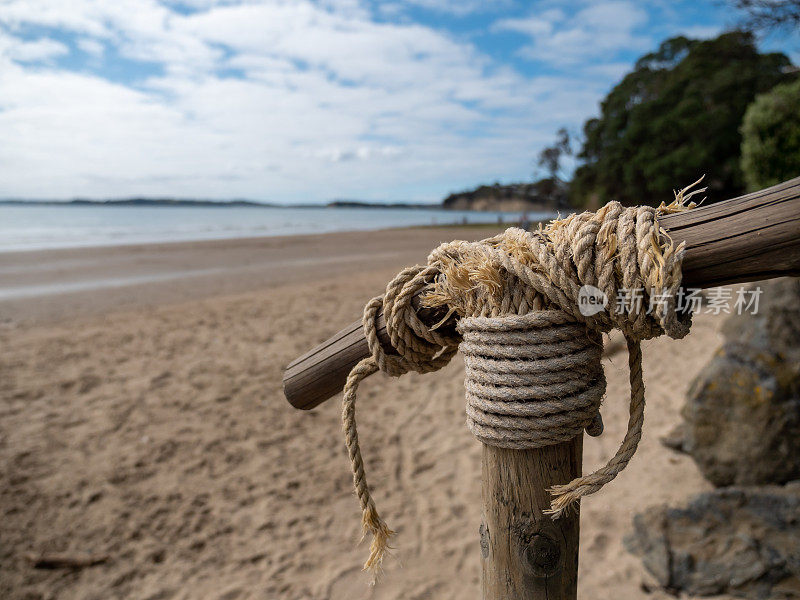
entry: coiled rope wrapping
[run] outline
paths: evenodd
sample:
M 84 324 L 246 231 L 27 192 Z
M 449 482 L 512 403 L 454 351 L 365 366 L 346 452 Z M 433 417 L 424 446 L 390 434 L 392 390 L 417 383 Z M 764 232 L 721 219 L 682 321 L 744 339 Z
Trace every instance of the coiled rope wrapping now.
M 587 329 L 583 324 L 573 322 L 561 311 L 550 310 L 509 317 L 475 317 L 462 319 L 458 326 L 464 338 L 459 347 L 464 357 L 466 375 L 467 425 L 472 432 L 482 443 L 503 448 L 526 449 L 553 445 L 570 440 L 597 421 L 600 405 L 606 389 L 606 382 L 600 361 L 602 353 L 602 335 Z M 593 433 L 600 427 L 598 422 Z
M 602 332 L 620 328 L 628 344 L 631 391 L 628 430 L 616 456 L 596 472 L 550 490 L 554 497 L 549 513 L 555 518 L 583 496 L 596 492 L 626 467 L 641 438 L 644 404 L 640 341 L 666 333 L 673 338 L 682 338 L 689 331 L 690 315 L 676 313 L 676 296 L 680 287 L 683 244 L 676 247 L 656 222 L 659 215 L 694 208 L 687 200 L 704 189 L 687 193 L 691 186 L 677 193 L 674 202 L 667 206 L 625 208 L 613 201 L 595 213 L 587 212 L 551 222 L 546 228 L 531 233 L 515 228 L 479 242 L 457 241 L 441 245 L 428 257 L 428 265 L 406 268 L 388 284 L 385 295 L 371 299 L 364 309 L 363 324 L 372 356 L 359 362 L 348 376 L 343 395 L 343 426 L 357 494 L 361 505 L 364 534 L 373 534 L 369 557 L 363 567 L 377 576 L 392 532 L 378 514 L 366 482 L 355 421 L 356 391 L 361 380 L 379 370 L 396 377 L 413 370 L 424 374 L 444 367 L 460 347 L 466 361 L 467 425 L 479 440 L 488 445 L 519 449 L 537 448 L 570 440 L 584 430 L 597 436 L 603 428 L 598 412 L 606 387 L 601 364 Z M 458 330 L 464 339 L 443 335 L 420 321 L 411 305 L 412 297 L 423 290 L 428 306 L 446 306 L 459 316 Z M 642 289 L 640 301 L 633 294 L 619 312 L 612 306 L 587 317 L 578 308 L 581 286 L 592 286 L 613 303 L 620 291 Z M 381 307 L 395 355 L 387 355 L 377 338 L 376 319 Z

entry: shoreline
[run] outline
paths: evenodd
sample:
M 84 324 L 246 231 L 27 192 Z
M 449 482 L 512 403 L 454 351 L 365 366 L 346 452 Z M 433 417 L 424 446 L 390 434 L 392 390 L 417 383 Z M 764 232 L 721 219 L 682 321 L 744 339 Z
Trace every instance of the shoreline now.
M 251 213 L 249 207 L 233 207 L 229 210 L 215 212 L 217 208 L 160 206 L 151 207 L 124 205 L 104 211 L 101 207 L 81 217 L 81 206 L 70 208 L 58 207 L 39 216 L 23 211 L 7 213 L 0 209 L 0 253 L 13 253 L 46 250 L 72 250 L 78 248 L 99 248 L 187 242 L 198 242 L 335 233 L 349 233 L 425 227 L 491 226 L 498 223 L 516 223 L 521 217 L 521 212 L 465 211 L 440 209 L 417 211 L 395 208 L 367 209 L 356 207 L 327 207 L 313 210 L 313 215 L 291 208 L 275 208 L 276 213 L 266 218 L 261 212 Z M 556 216 L 551 212 L 528 212 L 532 220 L 545 220 Z
M 492 235 L 504 227 L 496 225 L 424 226 L 359 231 L 117 245 L 0 252 L 0 325 L 27 320 L 54 322 L 69 317 L 105 314 L 113 311 L 252 291 L 316 279 L 338 278 L 354 271 L 397 268 L 424 261 L 429 251 L 442 242 L 457 238 L 478 239 Z
M 57 246 L 37 248 L 0 249 L 0 265 L 4 256 L 11 255 L 41 253 L 63 253 L 117 249 L 125 249 L 136 250 L 142 248 L 168 248 L 179 245 L 215 245 L 230 242 L 255 243 L 267 240 L 277 240 L 304 237 L 313 237 L 343 235 L 352 235 L 413 230 L 463 230 L 468 231 L 478 229 L 494 230 L 517 226 L 520 221 L 510 220 L 501 223 L 491 222 L 448 223 L 438 224 L 402 225 L 394 227 L 381 227 L 373 229 L 360 229 L 333 231 L 325 231 L 314 233 L 293 233 L 269 235 L 252 235 L 237 237 L 229 237 L 131 242 L 85 245 Z M 552 218 L 557 218 L 557 214 L 553 213 L 546 219 L 536 219 L 531 221 L 534 225 L 540 222 L 545 224 Z

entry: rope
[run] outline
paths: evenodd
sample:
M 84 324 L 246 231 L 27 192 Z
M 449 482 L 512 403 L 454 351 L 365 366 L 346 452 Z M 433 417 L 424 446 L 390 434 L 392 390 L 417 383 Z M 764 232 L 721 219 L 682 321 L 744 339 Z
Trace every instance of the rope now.
M 366 305 L 362 320 L 371 356 L 360 361 L 349 373 L 343 392 L 342 418 L 346 444 L 353 474 L 354 487 L 361 506 L 363 535 L 371 534 L 372 539 L 369 556 L 363 568 L 373 573 L 373 583 L 381 571 L 382 562 L 390 538 L 393 534 L 378 513 L 367 485 L 359 443 L 355 417 L 355 405 L 358 386 L 362 380 L 380 370 L 392 376 L 398 377 L 412 370 L 421 373 L 435 371 L 446 365 L 457 351 L 458 339 L 440 334 L 423 323 L 411 306 L 411 298 L 428 285 L 437 272 L 435 268 L 415 266 L 403 270 L 387 286 L 385 295 L 373 298 Z M 377 317 L 382 308 L 392 347 L 398 351 L 397 355 L 387 355 L 377 335 Z
M 464 356 L 466 372 L 467 425 L 472 432 L 482 443 L 503 448 L 524 449 L 553 445 L 570 440 L 594 422 L 607 385 L 600 363 L 603 342 L 599 333 L 589 331 L 580 324 L 571 322 L 562 311 L 547 310 L 519 316 L 494 318 L 476 317 L 463 319 L 458 326 L 464 337 L 459 349 Z
M 555 496 L 547 513 L 555 519 L 582 497 L 594 493 L 616 477 L 632 459 L 641 438 L 645 402 L 640 341 L 665 333 L 676 340 L 688 334 L 691 314 L 677 314 L 676 299 L 680 284 L 684 244 L 676 246 L 656 223 L 659 215 L 693 208 L 691 186 L 678 192 L 669 206 L 625 208 L 615 201 L 596 211 L 570 215 L 532 233 L 516 228 L 478 242 L 455 241 L 441 245 L 428 256 L 428 265 L 404 269 L 389 284 L 384 295 L 373 299 L 365 306 L 363 323 L 371 355 L 354 366 L 345 384 L 343 398 L 343 426 L 357 494 L 361 507 L 364 534 L 372 534 L 370 556 L 363 567 L 377 577 L 392 534 L 377 511 L 365 478 L 355 419 L 356 394 L 360 381 L 379 370 L 396 377 L 409 371 L 432 372 L 445 366 L 459 348 L 464 356 L 468 427 L 482 443 L 505 448 L 530 449 L 566 442 L 585 431 L 596 436 L 603 430 L 599 410 L 607 386 L 601 363 L 602 333 L 619 328 L 627 340 L 630 374 L 630 415 L 627 432 L 615 456 L 599 470 L 548 490 Z M 458 336 L 447 336 L 421 322 L 410 300 L 422 291 L 426 307 L 446 307 L 458 316 Z M 583 286 L 591 286 L 613 304 L 621 291 L 642 289 L 641 297 L 631 296 L 619 306 L 609 305 L 595 314 L 582 314 L 579 304 Z M 377 337 L 377 317 L 382 309 L 394 354 L 387 354 Z

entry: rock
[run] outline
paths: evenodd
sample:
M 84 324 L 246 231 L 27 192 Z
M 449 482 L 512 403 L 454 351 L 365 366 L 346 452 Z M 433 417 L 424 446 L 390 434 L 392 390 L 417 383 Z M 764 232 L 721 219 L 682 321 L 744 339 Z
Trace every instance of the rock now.
M 658 440 L 666 447 L 681 453 L 685 452 L 684 446 L 686 439 L 686 423 L 680 422 L 669 432 Z
M 761 284 L 762 290 L 758 314 L 731 315 L 722 327 L 726 341 L 692 384 L 682 413 L 685 420 L 682 441 L 670 436 L 669 445 L 691 454 L 705 477 L 717 486 L 781 483 L 800 478 L 800 279 L 782 279 Z
M 776 354 L 786 360 L 800 360 L 800 278 L 782 278 L 752 285 L 751 289 L 759 286 L 762 290 L 757 314 L 732 315 L 723 325 L 722 331 L 726 339 L 743 343 L 758 349 Z
M 684 508 L 654 507 L 634 516 L 634 531 L 624 539 L 626 547 L 631 553 L 640 556 L 646 569 L 663 589 L 673 593 L 681 592 L 701 596 L 728 594 L 744 598 L 773 600 L 799 597 L 800 583 L 800 481 L 783 486 L 725 488 L 698 495 Z

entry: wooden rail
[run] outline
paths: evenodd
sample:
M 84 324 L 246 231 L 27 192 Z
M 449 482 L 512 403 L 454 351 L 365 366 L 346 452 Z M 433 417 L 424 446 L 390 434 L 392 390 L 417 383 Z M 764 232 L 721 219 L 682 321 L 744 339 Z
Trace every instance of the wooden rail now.
M 764 190 L 690 211 L 661 217 L 659 222 L 676 243 L 686 242 L 686 252 L 683 264 L 683 283 L 686 288 L 700 288 L 800 274 L 800 177 Z M 361 323 L 357 321 L 295 360 L 286 368 L 283 379 L 285 397 L 296 409 L 311 409 L 340 392 L 351 367 L 370 354 Z M 421 308 L 416 304 L 418 314 L 423 322 L 432 325 L 440 321 L 446 311 Z M 378 335 L 388 352 L 393 352 L 386 333 L 385 322 L 380 315 Z M 452 319 L 446 326 L 454 327 L 456 322 Z

